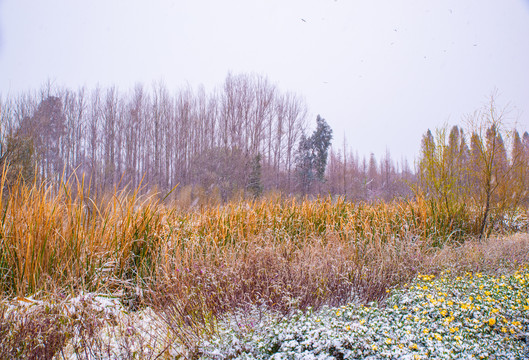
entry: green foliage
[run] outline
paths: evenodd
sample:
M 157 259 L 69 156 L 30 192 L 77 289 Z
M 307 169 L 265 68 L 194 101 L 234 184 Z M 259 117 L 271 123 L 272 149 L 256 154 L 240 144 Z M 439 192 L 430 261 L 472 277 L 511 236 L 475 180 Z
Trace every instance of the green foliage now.
M 251 171 L 249 177 L 247 188 L 250 191 L 254 198 L 257 198 L 261 196 L 263 192 L 263 186 L 261 180 L 261 155 L 257 154 L 252 160 L 250 165 Z
M 327 164 L 328 150 L 331 144 L 332 136 L 332 130 L 325 120 L 319 114 L 316 119 L 317 123 L 317 127 L 313 134 L 311 138 L 313 147 L 313 166 L 315 170 L 316 175 L 319 180 L 323 182 L 324 180 L 325 169 Z
M 324 178 L 328 155 L 328 150 L 331 144 L 332 136 L 332 130 L 325 120 L 319 114 L 316 120 L 317 124 L 317 128 L 310 137 L 302 136 L 299 143 L 298 152 L 296 159 L 296 171 L 301 189 L 304 194 L 308 192 L 312 183 L 316 180 L 324 183 Z
M 301 354 L 306 358 L 367 359 L 457 359 L 490 358 L 515 359 L 527 358 L 527 351 L 524 339 L 527 320 L 526 312 L 529 307 L 526 302 L 529 292 L 526 284 L 529 274 L 525 269 L 510 276 L 492 276 L 469 272 L 463 277 L 442 273 L 438 279 L 433 275 L 418 275 L 409 286 L 393 290 L 385 306 L 374 303 L 363 305 L 352 303 L 338 307 L 325 307 L 319 310 L 298 311 L 288 318 L 271 318 L 268 322 L 262 321 L 245 328 L 236 328 L 224 325 L 216 335 L 200 343 L 202 358 L 225 357 L 237 352 L 239 358 L 266 359 L 270 358 L 295 359 Z

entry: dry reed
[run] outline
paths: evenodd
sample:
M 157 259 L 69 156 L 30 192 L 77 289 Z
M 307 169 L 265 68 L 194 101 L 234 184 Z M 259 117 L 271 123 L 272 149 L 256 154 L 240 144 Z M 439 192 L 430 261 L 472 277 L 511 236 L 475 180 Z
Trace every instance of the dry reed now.
M 485 242 L 463 241 L 476 234 L 477 217 L 464 205 L 455 219 L 424 199 L 395 201 L 390 203 L 356 204 L 339 199 L 298 200 L 276 196 L 254 201 L 239 201 L 217 206 L 183 210 L 178 204 L 164 202 L 160 194 L 144 193 L 141 189 L 123 190 L 101 196 L 93 192 L 84 179 L 71 178 L 57 184 L 19 182 L 9 187 L 5 186 L 5 168 L 0 189 L 0 292 L 4 298 L 39 293 L 54 295 L 84 291 L 116 294 L 133 310 L 146 305 L 152 306 L 173 332 L 191 349 L 195 339 L 215 331 L 217 319 L 234 310 L 258 306 L 285 314 L 295 309 L 316 308 L 324 304 L 337 305 L 353 299 L 364 301 L 382 299 L 389 288 L 408 281 L 419 272 L 436 272 L 443 268 L 482 270 L 506 267 L 513 256 L 520 263 L 528 263 L 529 240 Z

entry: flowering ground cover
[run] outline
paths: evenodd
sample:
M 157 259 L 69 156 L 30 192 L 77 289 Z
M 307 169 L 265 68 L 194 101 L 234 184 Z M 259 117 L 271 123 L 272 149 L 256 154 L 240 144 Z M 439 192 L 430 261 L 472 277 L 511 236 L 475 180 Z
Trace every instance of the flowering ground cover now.
M 249 328 L 227 326 L 214 337 L 202 343 L 199 354 L 204 358 L 225 359 L 229 358 L 264 359 L 323 359 L 327 358 L 358 359 L 424 359 L 428 358 L 473 359 L 524 359 L 529 357 L 529 346 L 526 342 L 529 330 L 529 272 L 526 267 L 510 275 L 490 275 L 467 273 L 463 276 L 454 276 L 447 271 L 437 275 L 420 275 L 411 283 L 390 291 L 388 299 L 382 304 L 371 303 L 367 305 L 351 304 L 335 308 L 325 307 L 318 311 L 298 312 L 287 319 L 264 322 Z

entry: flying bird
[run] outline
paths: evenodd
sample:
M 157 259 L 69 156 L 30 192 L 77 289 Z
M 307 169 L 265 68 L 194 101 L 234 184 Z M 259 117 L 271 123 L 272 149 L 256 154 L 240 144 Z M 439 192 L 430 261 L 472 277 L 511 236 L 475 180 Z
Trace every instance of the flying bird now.
M 304 22 L 306 22 L 306 20 L 302 18 L 300 19 Z

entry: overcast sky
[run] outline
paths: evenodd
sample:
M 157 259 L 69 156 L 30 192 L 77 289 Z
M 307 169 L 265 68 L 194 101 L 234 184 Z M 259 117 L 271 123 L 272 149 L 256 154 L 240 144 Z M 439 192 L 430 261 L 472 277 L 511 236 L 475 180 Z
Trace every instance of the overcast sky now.
M 140 81 L 148 86 L 162 79 L 170 90 L 202 84 L 209 90 L 222 84 L 228 72 L 247 72 L 265 75 L 283 91 L 293 91 L 303 96 L 308 104 L 311 124 L 320 113 L 334 129 L 335 144 L 339 146 L 345 134 L 349 146 L 363 156 L 373 152 L 379 157 L 387 147 L 398 161 L 402 155 L 412 160 L 419 150 L 421 135 L 429 128 L 460 123 L 463 117 L 484 105 L 493 91 L 498 90 L 497 103 L 501 106 L 511 105 L 511 121 L 517 121 L 519 130 L 529 130 L 529 0 L 364 0 L 149 0 L 0 0 L 0 95 L 5 96 L 28 90 L 38 90 L 49 78 L 56 85 L 72 88 L 117 85 L 120 90 L 127 91 Z

